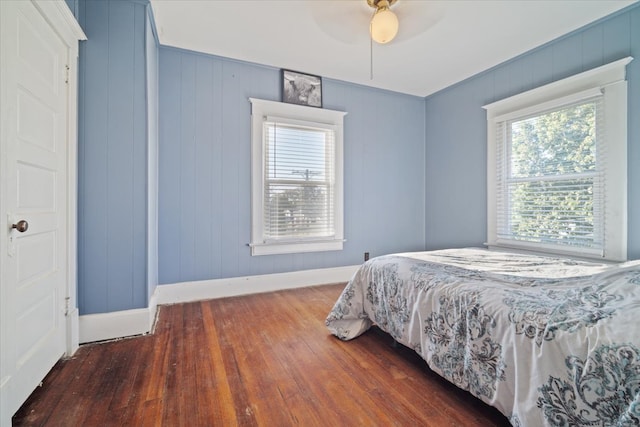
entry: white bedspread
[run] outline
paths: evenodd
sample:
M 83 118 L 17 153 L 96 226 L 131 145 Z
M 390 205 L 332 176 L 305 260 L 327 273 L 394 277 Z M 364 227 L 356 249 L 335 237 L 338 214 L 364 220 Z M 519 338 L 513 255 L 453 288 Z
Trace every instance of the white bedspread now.
M 343 340 L 353 339 L 375 324 L 401 343 L 415 350 L 436 373 L 502 411 L 515 426 L 574 426 L 603 425 L 640 426 L 640 262 L 609 264 L 490 251 L 482 249 L 454 249 L 438 251 L 398 254 L 375 258 L 362 265 L 345 288 L 326 320 L 328 330 Z

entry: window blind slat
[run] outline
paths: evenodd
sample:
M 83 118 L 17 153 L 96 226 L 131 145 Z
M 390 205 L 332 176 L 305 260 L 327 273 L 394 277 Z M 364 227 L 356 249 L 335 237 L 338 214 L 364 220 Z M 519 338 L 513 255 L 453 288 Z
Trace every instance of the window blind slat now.
M 599 96 L 521 119 L 512 117 L 496 123 L 496 182 L 497 234 L 500 239 L 581 247 L 599 250 L 604 247 L 604 226 L 603 209 L 605 184 L 602 171 L 606 161 L 602 118 L 603 98 Z
M 334 172 L 333 168 L 334 150 L 334 133 L 331 129 L 272 121 L 264 121 L 265 174 L 264 215 L 264 236 L 266 240 L 293 239 L 311 239 L 331 237 L 335 235 L 333 195 L 334 187 Z

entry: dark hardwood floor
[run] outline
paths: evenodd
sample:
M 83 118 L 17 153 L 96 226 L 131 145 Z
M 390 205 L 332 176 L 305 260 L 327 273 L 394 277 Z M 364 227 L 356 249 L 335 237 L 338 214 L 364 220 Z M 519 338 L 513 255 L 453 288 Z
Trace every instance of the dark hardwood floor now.
M 388 426 L 508 426 L 506 418 L 493 409 L 435 375 L 415 353 L 401 346 L 394 347 L 389 336 L 374 328 L 355 340 L 343 342 L 330 335 L 323 321 L 345 285 L 328 285 L 315 287 L 161 307 L 154 335 L 82 346 L 72 358 L 58 362 L 43 382 L 12 419 L 15 426 L 106 426 L 110 425 L 217 426 Z

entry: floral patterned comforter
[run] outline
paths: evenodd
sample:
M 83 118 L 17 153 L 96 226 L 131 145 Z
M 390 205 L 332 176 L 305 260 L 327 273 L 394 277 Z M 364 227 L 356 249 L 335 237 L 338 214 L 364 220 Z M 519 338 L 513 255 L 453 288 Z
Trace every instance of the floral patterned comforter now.
M 640 261 L 617 264 L 604 264 L 470 248 L 389 255 L 371 259 L 358 269 L 327 317 L 326 325 L 333 334 L 344 340 L 354 339 L 375 324 L 401 343 L 415 350 L 435 372 L 496 408 L 506 415 L 514 426 L 640 426 Z

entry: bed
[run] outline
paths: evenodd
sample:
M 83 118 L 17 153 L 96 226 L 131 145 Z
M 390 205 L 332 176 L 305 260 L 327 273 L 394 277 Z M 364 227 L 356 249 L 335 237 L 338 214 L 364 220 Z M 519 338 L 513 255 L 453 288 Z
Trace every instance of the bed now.
M 436 373 L 502 412 L 514 426 L 639 426 L 640 419 L 640 261 L 612 264 L 495 251 L 477 248 L 466 248 L 390 255 L 374 258 L 364 263 L 352 277 L 326 319 L 326 324 L 332 334 L 343 340 L 356 338 L 375 324 L 398 342 L 416 351 Z

